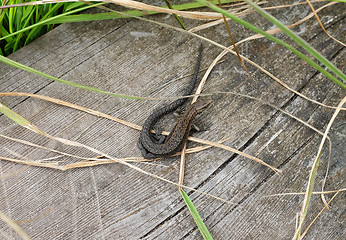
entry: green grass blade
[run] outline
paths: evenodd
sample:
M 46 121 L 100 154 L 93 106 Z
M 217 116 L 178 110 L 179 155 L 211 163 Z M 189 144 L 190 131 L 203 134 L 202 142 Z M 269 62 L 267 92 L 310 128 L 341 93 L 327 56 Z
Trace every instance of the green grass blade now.
M 25 12 L 26 17 L 24 23 L 22 24 L 22 28 L 24 28 L 28 26 L 31 19 L 35 11 L 33 7 L 34 6 L 29 6 Z M 19 43 L 20 45 L 20 40 L 22 39 L 22 35 L 20 34 L 16 36 L 16 40 L 14 45 L 12 53 L 13 52 L 15 52 L 19 47 L 20 49 Z
M 24 22 L 22 21 L 27 21 L 31 19 L 32 18 L 28 16 L 31 15 L 32 12 L 34 7 L 33 5 L 30 5 L 24 8 L 24 10 L 23 17 L 21 21 Z
M 42 135 L 46 135 L 46 133 L 41 130 L 27 120 L 21 116 L 4 105 L 0 103 L 0 112 L 1 112 L 9 118 L 21 126 L 22 126 L 35 132 Z
M 4 15 L 5 17 L 5 12 L 8 10 L 4 9 L 1 9 L 0 12 L 0 20 L 1 24 L 3 21 Z
M 2 35 L 6 36 L 10 35 L 9 31 L 8 33 L 7 30 L 1 25 L 0 27 Z M 10 37 L 6 38 L 6 41 L 9 43 L 14 41 L 14 38 L 12 36 L 8 36 Z
M 9 65 L 32 73 L 58 82 L 82 89 L 99 93 L 116 97 L 131 99 L 135 99 L 140 100 L 145 98 L 134 96 L 133 96 L 118 94 L 110 92 L 100 89 L 72 82 L 65 80 L 60 79 L 44 73 L 32 68 L 19 63 L 12 60 L 3 56 L 0 56 L 0 62 L 2 62 Z
M 10 33 L 13 33 L 13 23 L 15 8 L 11 8 L 10 10 L 9 8 L 8 14 L 9 30 Z
M 42 28 L 42 27 L 46 26 L 41 24 L 42 25 L 39 25 L 30 30 L 30 31 L 27 37 L 26 38 L 24 45 L 25 45 L 29 44 L 27 43 L 35 39 L 40 35 L 41 35 L 40 32 Z M 54 4 L 54 6 L 50 8 L 49 9 L 43 17 L 41 17 L 38 23 L 45 21 L 50 15 L 56 11 L 61 7 L 63 6 L 63 3 L 56 3 L 58 4 Z
M 25 127 L 26 126 L 30 125 L 30 122 L 21 116 L 4 105 L 0 103 L 0 112 L 1 112 L 6 116 L 18 124 Z
M 321 54 L 316 50 L 308 43 L 303 39 L 292 31 L 292 30 L 288 28 L 277 19 L 273 16 L 261 8 L 250 0 L 243 0 L 263 16 L 277 26 L 290 37 L 298 44 L 304 48 L 306 50 L 313 56 L 323 64 L 326 66 L 346 83 L 346 75 L 344 74 Z
M 307 214 L 308 208 L 311 198 L 313 190 L 317 172 L 321 155 L 321 153 L 319 153 L 319 154 L 316 159 L 316 160 L 313 165 L 312 170 L 311 170 L 308 182 L 308 186 L 306 191 L 305 200 L 306 204 L 304 204 L 304 206 L 302 210 L 302 216 L 301 214 L 300 219 L 301 223 L 303 223 Z M 300 225 L 298 230 L 295 235 L 295 238 L 298 240 L 301 233 L 301 229 L 302 225 Z
M 23 8 L 21 7 L 19 7 L 15 9 L 16 12 L 14 21 L 15 25 L 15 29 L 17 32 L 20 28 L 21 30 L 21 20 L 23 16 Z
M 69 4 L 65 4 L 64 7 L 64 8 L 63 12 L 67 12 L 76 8 L 79 8 L 86 5 L 85 3 L 79 2 L 73 2 Z
M 312 60 L 296 49 L 285 42 L 275 37 L 256 27 L 250 23 L 245 21 L 214 5 L 209 3 L 204 0 L 196 0 L 203 3 L 210 8 L 218 12 L 223 14 L 231 19 L 236 22 L 243 25 L 248 28 L 254 31 L 263 35 L 267 38 L 287 48 L 293 52 L 295 54 L 301 58 L 317 70 L 330 79 L 343 88 L 346 89 L 346 84 L 345 84 Z M 340 75 L 336 74 L 342 79 L 344 79 L 344 74 Z
M 113 12 L 107 12 L 107 13 L 87 14 L 80 14 L 65 16 L 56 19 L 52 19 L 45 23 L 48 24 L 58 24 L 74 22 L 95 21 L 101 20 L 118 19 L 124 18 L 128 18 L 130 17 L 126 16 Z M 142 16 L 144 15 L 142 11 L 136 10 L 132 10 L 130 11 L 126 11 L 125 13 L 131 16 Z M 146 15 L 151 15 L 157 13 L 155 12 L 149 12 L 149 11 L 144 14 Z
M 184 30 L 187 30 L 182 21 L 177 14 L 173 14 L 173 15 L 176 19 L 180 25 Z M 165 0 L 165 2 L 168 8 L 173 9 L 174 9 L 170 2 L 168 1 L 170 0 Z
M 207 228 L 204 223 L 197 210 L 188 196 L 183 190 L 180 190 L 180 192 L 191 214 L 198 227 L 199 230 L 205 240 L 211 240 L 213 239 Z
M 36 6 L 35 9 L 34 22 L 38 22 L 39 21 L 40 13 L 39 15 L 40 11 L 39 9 L 43 7 L 41 6 Z

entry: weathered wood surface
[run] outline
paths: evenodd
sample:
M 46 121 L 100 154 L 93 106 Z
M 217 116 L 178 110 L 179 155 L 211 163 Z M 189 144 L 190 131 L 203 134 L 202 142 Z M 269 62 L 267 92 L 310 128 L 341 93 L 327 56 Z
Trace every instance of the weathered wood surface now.
M 203 113 L 201 122 L 208 124 L 207 130 L 193 135 L 213 142 L 232 136 L 225 144 L 260 158 L 283 171 L 280 175 L 257 163 L 226 151 L 214 148 L 187 156 L 185 184 L 205 192 L 227 199 L 237 205 L 230 204 L 193 192 L 188 192 L 214 239 L 290 239 L 294 233 L 296 215 L 300 210 L 304 196 L 264 197 L 270 194 L 305 191 L 308 175 L 321 139 L 320 135 L 284 114 L 261 103 L 231 95 L 214 95 L 214 106 Z M 0 199 L 2 211 L 17 222 L 34 239 L 202 239 L 176 187 L 152 178 L 120 164 L 112 164 L 63 171 L 25 166 L 0 160 L 1 178 Z M 181 79 L 179 83 L 170 82 L 178 77 L 192 73 L 200 41 L 188 35 L 134 19 L 70 24 L 64 24 L 10 56 L 14 60 L 57 77 L 114 92 L 131 95 L 161 97 L 179 95 L 189 78 Z M 78 141 L 117 157 L 141 156 L 136 144 L 140 132 L 116 123 L 41 100 L 21 97 L 2 97 L 1 102 L 52 135 Z M 235 56 L 227 55 L 226 61 L 216 66 L 208 80 L 203 92 L 231 91 L 246 94 L 270 101 L 323 131 L 334 111 L 303 100 L 248 64 L 255 80 L 250 80 Z M 0 92 L 28 92 L 57 98 L 97 110 L 137 124 L 142 124 L 153 108 L 163 105 L 164 101 L 138 101 L 115 98 L 78 89 L 24 72 L 0 63 Z M 284 48 L 263 38 L 240 45 L 239 51 L 303 94 L 326 104 L 335 105 L 345 96 L 345 91 L 321 75 Z M 339 194 L 332 202 L 330 211 L 325 211 L 310 229 L 305 239 L 345 239 L 345 194 Z M 340 113 L 332 128 L 330 136 L 333 142 L 332 156 L 326 190 L 342 189 L 345 185 L 345 113 Z M 341 69 L 345 66 L 345 49 L 324 34 L 314 18 L 294 30 Z M 26 140 L 59 150 L 83 156 L 95 156 L 91 152 L 66 146 L 39 136 L 17 125 L 1 115 L 1 134 Z M 57 155 L 0 138 L 1 155 L 37 160 Z M 341 3 L 321 11 L 320 16 L 330 34 L 345 42 L 343 30 L 345 18 Z M 179 158 L 173 157 L 152 164 L 134 164 L 145 170 L 176 182 L 178 181 Z M 290 25 L 310 13 L 308 6 L 300 6 L 271 12 L 285 23 Z M 203 31 L 203 35 L 228 46 L 229 40 L 223 26 Z M 201 68 L 208 66 L 221 50 L 204 42 L 205 48 Z M 313 196 L 306 221 L 310 223 L 323 206 L 319 196 Z M 327 151 L 325 151 L 320 164 L 315 190 L 319 192 L 327 163 Z M 233 35 L 237 40 L 249 36 L 250 32 L 230 21 Z M 266 30 L 272 26 L 256 14 L 250 14 L 245 18 Z M 159 15 L 151 18 L 174 25 L 178 25 L 172 16 Z M 18 235 L 4 223 L 0 221 L 1 231 L 17 240 Z M 76 161 L 71 158 L 63 157 L 58 159 L 62 164 Z M 188 27 L 196 26 L 196 21 L 184 20 Z M 169 83 L 165 88 L 159 86 Z

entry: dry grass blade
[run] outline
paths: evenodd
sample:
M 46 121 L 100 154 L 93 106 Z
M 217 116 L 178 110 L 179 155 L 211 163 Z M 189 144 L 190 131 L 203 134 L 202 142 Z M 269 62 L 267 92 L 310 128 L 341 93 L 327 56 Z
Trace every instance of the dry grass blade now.
M 212 147 L 213 146 L 208 145 L 205 145 L 201 146 L 192 148 L 186 149 L 186 153 L 192 153 L 201 151 Z M 217 142 L 217 143 L 221 144 L 231 139 L 231 137 L 224 139 Z M 179 155 L 179 153 L 176 154 Z
M 3 96 L 19 96 L 32 97 L 40 99 L 54 103 L 64 106 L 76 109 L 93 115 L 109 119 L 110 120 L 117 122 L 132 128 L 134 129 L 141 130 L 141 126 L 134 124 L 131 123 L 118 118 L 116 118 L 106 114 L 87 108 L 71 103 L 58 99 L 45 96 L 27 93 L 15 92 L 3 92 L 5 93 L 0 93 L 0 97 Z
M 20 168 L 11 172 L 4 174 L 3 172 L 0 176 L 0 180 L 4 180 L 9 178 L 12 177 L 16 176 L 20 173 L 21 173 L 26 170 L 29 166 L 24 166 Z
M 185 143 L 181 151 L 180 165 L 179 178 L 179 184 L 182 185 L 183 183 L 184 178 L 185 160 L 186 147 L 186 143 Z M 195 95 L 198 94 L 200 94 L 202 90 L 205 83 L 205 80 L 201 80 L 195 92 Z M 192 105 L 197 100 L 198 96 L 195 96 L 194 96 L 191 102 Z M 181 190 L 181 187 L 179 187 L 179 190 Z M 202 44 L 201 47 L 202 49 Z
M 331 145 L 331 141 L 328 136 L 329 144 L 329 153 L 328 162 L 327 164 L 325 176 L 322 182 L 321 191 L 324 192 L 324 188 L 327 181 L 327 179 L 329 171 L 330 164 L 331 158 L 331 153 L 332 149 Z M 321 194 L 321 198 L 323 202 L 327 208 L 328 210 L 329 208 L 327 202 L 325 198 L 324 194 Z
M 251 12 L 253 12 L 246 3 L 242 3 L 238 4 L 235 4 L 230 7 L 227 11 L 230 12 L 236 16 L 244 16 Z M 224 22 L 224 18 L 216 20 L 212 21 L 211 21 L 207 23 L 199 25 L 190 29 L 189 31 L 191 32 L 195 32 L 203 30 L 220 24 Z M 264 2 L 259 2 L 256 4 L 260 5 L 264 3 L 266 3 L 266 1 L 262 1 Z M 234 6 L 239 6 L 237 5 L 244 5 L 241 7 L 234 8 Z M 228 21 L 232 19 L 226 18 L 226 21 Z
M 312 5 L 310 0 L 306 0 L 309 5 L 311 8 L 319 24 L 325 33 L 331 38 L 335 41 L 344 46 L 345 47 L 346 45 L 346 44 L 345 44 L 342 42 L 336 39 L 327 32 L 322 23 L 320 19 L 317 14 L 317 12 L 314 8 L 313 5 Z
M 245 157 L 249 159 L 253 160 L 267 167 L 268 167 L 277 173 L 281 173 L 282 171 L 266 163 L 260 159 L 259 159 L 248 154 L 247 154 L 225 145 L 213 142 L 206 140 L 196 138 L 192 137 L 189 137 L 188 139 L 195 142 L 206 144 L 220 148 L 230 151 Z
M 311 194 L 313 189 L 315 178 L 316 176 L 320 158 L 324 144 L 330 129 L 336 117 L 341 109 L 341 108 L 346 101 L 346 97 L 345 96 L 339 104 L 331 119 L 328 124 L 322 139 L 318 150 L 317 155 L 314 161 L 310 174 L 307 186 L 307 188 L 302 207 L 300 215 L 300 220 L 298 228 L 293 238 L 294 239 L 300 239 L 302 227 L 306 216 L 309 204 L 311 198 Z
M 1 211 L 0 212 L 0 218 L 6 223 L 23 239 L 27 240 L 31 240 L 31 239 L 23 229 L 13 220 Z
M 202 24 L 189 30 L 189 31 L 194 32 L 200 31 L 220 24 L 223 22 L 223 18 L 218 20 L 213 21 L 203 24 Z M 236 16 L 240 16 L 247 15 L 256 11 L 249 9 L 248 6 L 245 10 L 243 9 L 238 9 L 236 12 L 233 8 L 230 12 Z M 301 2 L 303 3 L 299 3 L 287 5 L 283 5 L 263 8 L 265 10 L 271 10 L 283 8 L 286 8 L 298 5 L 306 4 L 306 2 Z M 288 26 L 290 28 L 294 27 L 304 22 L 314 16 L 314 14 L 312 13 L 297 22 L 293 24 Z M 264 38 L 264 36 L 260 34 L 256 34 L 251 37 L 245 39 L 239 42 L 249 41 L 247 40 L 251 39 Z M 338 2 L 331 2 L 321 7 L 317 10 L 316 9 L 316 13 L 320 11 L 326 7 L 336 4 Z M 266 31 L 271 34 L 273 34 L 281 32 L 280 28 L 276 28 Z M 267 2 L 259 2 L 258 5 L 260 5 Z M 325 0 L 319 0 L 317 1 L 312 1 L 315 2 L 321 2 Z M 231 19 L 227 18 L 225 19 L 228 21 Z M 242 10 L 241 13 L 239 10 Z
M 28 160 L 24 160 L 11 158 L 5 157 L 0 156 L 1 161 L 2 160 L 9 161 L 25 165 L 39 167 L 51 168 L 53 169 L 62 170 L 62 167 L 60 166 L 56 163 L 43 163 L 38 161 Z
M 273 108 L 278 110 L 301 123 L 306 126 L 313 130 L 317 133 L 323 136 L 324 133 L 319 130 L 306 122 L 305 122 L 292 114 L 286 111 L 275 105 L 261 99 L 247 95 L 238 93 L 228 92 L 219 92 L 225 94 L 230 94 L 247 98 L 260 102 Z M 327 138 L 331 144 L 330 138 L 327 135 Z
M 181 185 L 183 185 L 184 177 L 185 167 L 186 151 L 186 143 L 185 143 L 180 153 L 181 155 L 180 161 L 179 174 L 179 190 L 183 190 L 182 189 Z
M 239 54 L 238 50 L 236 46 L 233 38 L 227 21 L 225 16 L 223 14 L 223 20 L 225 27 L 227 31 L 232 44 L 233 48 L 235 51 L 239 60 L 241 63 L 243 67 L 250 77 L 252 78 L 252 75 L 251 74 L 246 67 L 242 59 Z M 219 3 L 219 7 L 222 8 L 222 4 L 221 4 L 220 0 L 218 0 Z
M 181 11 L 169 9 L 162 8 L 135 1 L 129 0 L 109 0 L 106 2 L 110 2 L 128 8 L 140 10 L 145 11 L 153 11 L 170 14 L 175 14 L 182 17 L 196 19 L 203 19 L 207 20 L 218 19 L 222 18 L 222 14 L 217 13 L 213 12 L 199 12 L 193 11 L 195 12 L 185 11 Z
M 0 137 L 13 141 L 26 145 L 31 146 L 37 148 L 43 149 L 48 151 L 63 155 L 63 156 L 67 156 L 80 159 L 87 160 L 99 160 L 96 158 L 89 158 L 81 157 L 76 155 L 70 154 L 60 151 L 50 148 L 45 147 L 37 144 L 35 144 L 31 142 L 23 140 L 10 137 L 6 136 L 2 134 L 0 134 Z
M 303 195 L 307 193 L 305 192 L 293 192 L 291 193 L 282 193 L 274 194 L 263 196 L 264 197 L 272 197 L 281 196 L 298 195 Z M 330 191 L 314 192 L 312 192 L 312 195 L 317 195 L 330 194 L 340 192 L 346 191 L 346 188 L 344 188 L 342 189 Z
M 32 218 L 18 221 L 16 221 L 16 223 L 21 224 L 23 224 L 35 221 L 42 218 L 43 217 L 49 213 L 54 209 L 54 206 L 53 206 L 49 208 L 43 212 L 36 216 Z
M 327 205 L 324 206 L 314 219 L 309 225 L 301 236 L 300 239 L 301 240 L 303 239 L 310 228 L 314 223 L 317 219 L 322 213 L 330 204 L 333 199 L 338 195 L 339 191 L 337 191 L 330 200 L 327 204 Z

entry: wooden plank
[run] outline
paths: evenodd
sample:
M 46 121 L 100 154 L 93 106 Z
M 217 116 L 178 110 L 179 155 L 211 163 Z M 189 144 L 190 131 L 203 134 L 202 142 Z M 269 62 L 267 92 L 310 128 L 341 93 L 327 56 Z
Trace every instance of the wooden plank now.
M 283 171 L 280 175 L 252 161 L 217 148 L 213 148 L 187 157 L 185 184 L 211 194 L 227 199 L 236 204 L 229 204 L 195 193 L 189 194 L 215 239 L 290 239 L 294 232 L 295 218 L 301 207 L 303 196 L 264 197 L 275 193 L 304 191 L 312 161 L 317 151 L 321 136 L 277 110 L 255 101 L 231 95 L 214 95 L 214 106 L 202 114 L 201 121 L 210 125 L 206 131 L 193 135 L 213 141 L 233 137 L 225 144 L 260 158 Z M 201 239 L 200 235 L 176 187 L 152 178 L 119 164 L 112 164 L 66 171 L 32 167 L 0 161 L 2 187 L 0 191 L 1 210 L 18 222 L 33 239 L 182 239 Z M 12 59 L 57 77 L 114 92 L 131 95 L 161 97 L 178 96 L 190 78 L 186 77 L 176 82 L 172 80 L 193 72 L 199 41 L 188 35 L 136 20 L 118 20 L 77 24 L 64 24 L 12 55 Z M 36 99 L 5 97 L 1 101 L 42 129 L 55 136 L 75 140 L 117 157 L 141 156 L 136 144 L 139 132 L 125 126 L 71 109 Z M 325 127 L 334 112 L 303 100 L 248 64 L 255 80 L 250 80 L 235 56 L 227 56 L 225 61 L 215 68 L 208 80 L 204 92 L 229 91 L 246 94 L 270 101 L 321 130 Z M 32 75 L 0 63 L 0 91 L 21 91 L 54 97 L 103 112 L 137 124 L 142 124 L 151 111 L 166 102 L 125 100 L 88 92 Z M 293 88 L 325 104 L 334 105 L 345 95 L 344 91 L 309 67 L 291 53 L 270 41 L 261 39 L 240 46 L 239 51 L 252 59 Z M 341 194 L 332 202 L 332 210 L 323 214 L 306 236 L 310 239 L 341 239 L 345 234 L 342 215 L 345 199 Z M 341 189 L 344 184 L 344 165 L 345 113 L 340 113 L 330 135 L 333 142 L 332 160 L 326 190 Z M 345 50 L 326 36 L 313 19 L 296 30 L 315 47 L 342 69 Z M 93 153 L 74 147 L 68 147 L 30 132 L 1 116 L 1 134 L 26 140 L 72 154 L 91 157 Z M 13 152 L 25 159 L 41 160 L 57 155 L 0 138 L 2 156 L 13 156 Z M 175 157 L 148 164 L 135 164 L 140 168 L 176 182 L 178 181 L 179 160 Z M 339 16 L 329 21 L 325 26 L 334 37 L 345 40 L 340 29 L 346 18 L 339 4 L 323 11 L 320 17 Z M 308 8 L 302 6 L 273 12 L 281 20 L 290 24 L 305 16 Z M 205 36 L 227 45 L 229 41 L 222 25 L 202 32 Z M 207 67 L 221 50 L 205 43 L 202 67 Z M 307 223 L 324 207 L 318 196 L 312 198 Z M 250 33 L 234 23 L 229 23 L 237 39 L 245 38 Z M 322 159 L 315 191 L 319 191 L 326 165 L 327 151 Z M 245 18 L 266 29 L 269 25 L 255 13 Z M 174 18 L 161 15 L 152 18 L 176 25 Z M 16 238 L 16 234 L 1 221 L 1 230 Z M 67 157 L 57 159 L 63 163 L 70 163 L 77 160 Z M 169 126 L 175 121 L 171 118 L 164 123 Z

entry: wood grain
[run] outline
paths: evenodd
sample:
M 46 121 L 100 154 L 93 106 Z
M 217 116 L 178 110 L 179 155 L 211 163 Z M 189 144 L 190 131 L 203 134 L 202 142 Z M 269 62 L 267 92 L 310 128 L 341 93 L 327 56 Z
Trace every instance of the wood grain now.
M 197 193 L 188 192 L 214 239 L 291 239 L 294 232 L 296 215 L 301 209 L 303 195 L 265 197 L 269 194 L 304 191 L 312 162 L 322 136 L 277 110 L 256 101 L 232 95 L 219 94 L 212 96 L 215 105 L 202 114 L 201 121 L 209 126 L 205 131 L 192 135 L 212 141 L 233 137 L 225 144 L 259 158 L 283 171 L 280 175 L 257 163 L 223 150 L 214 148 L 187 156 L 185 184 L 199 190 L 227 199 L 235 204 L 225 203 Z M 25 166 L 0 160 L 0 210 L 16 221 L 32 239 L 202 239 L 176 187 L 137 172 L 119 164 L 113 164 L 63 171 Z M 189 81 L 189 76 L 172 83 L 175 78 L 192 73 L 200 40 L 175 31 L 133 19 L 69 24 L 62 25 L 10 56 L 13 60 L 60 78 L 122 94 L 157 97 L 178 96 Z M 37 99 L 18 97 L 3 97 L 1 102 L 50 134 L 80 142 L 117 157 L 140 157 L 136 144 L 140 132 L 122 125 L 81 112 Z M 251 95 L 276 105 L 323 131 L 333 113 L 330 109 L 320 107 L 295 95 L 258 70 L 247 64 L 255 80 L 250 79 L 235 56 L 227 55 L 224 62 L 216 66 L 206 83 L 204 93 L 228 91 Z M 166 101 L 140 101 L 120 99 L 81 90 L 30 74 L 0 63 L 0 92 L 28 92 L 57 98 L 97 110 L 137 124 L 142 124 L 152 110 L 162 105 Z M 324 77 L 286 49 L 265 39 L 258 39 L 239 46 L 239 51 L 281 79 L 292 88 L 320 102 L 336 106 L 346 92 Z M 330 211 L 325 211 L 308 232 L 306 239 L 344 239 L 345 233 L 345 193 L 340 193 L 332 202 Z M 345 188 L 345 112 L 340 112 L 330 134 L 333 144 L 329 175 L 325 191 Z M 326 36 L 313 18 L 294 30 L 343 71 L 345 64 L 345 49 Z M 92 157 L 93 153 L 74 147 L 69 147 L 34 134 L 18 126 L 5 117 L 0 116 L 0 133 L 78 155 Z M 1 155 L 36 160 L 57 156 L 46 151 L 26 146 L 0 138 Z M 345 23 L 345 16 L 340 3 L 320 12 L 320 16 L 330 34 L 342 41 L 346 40 L 342 30 Z M 173 181 L 178 182 L 179 161 L 176 156 L 150 164 L 138 163 L 136 166 Z M 270 12 L 287 24 L 293 24 L 311 11 L 306 5 L 287 9 L 277 10 Z M 225 45 L 230 45 L 223 25 L 203 30 L 201 34 Z M 203 42 L 205 48 L 201 68 L 207 67 L 222 50 Z M 319 196 L 314 196 L 308 212 L 307 223 L 324 207 Z M 328 153 L 326 147 L 316 181 L 316 191 L 320 191 L 321 183 L 326 169 Z M 236 40 L 253 34 L 234 23 L 229 23 Z M 271 25 L 256 14 L 244 17 L 264 29 L 270 29 Z M 157 15 L 153 19 L 178 26 L 173 16 Z M 6 224 L 0 222 L 1 229 L 16 239 L 20 239 Z M 68 163 L 77 161 L 67 156 L 53 160 Z M 173 122 L 174 117 L 162 123 L 166 131 Z M 190 28 L 199 22 L 183 19 Z M 282 39 L 292 42 L 281 34 Z

